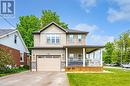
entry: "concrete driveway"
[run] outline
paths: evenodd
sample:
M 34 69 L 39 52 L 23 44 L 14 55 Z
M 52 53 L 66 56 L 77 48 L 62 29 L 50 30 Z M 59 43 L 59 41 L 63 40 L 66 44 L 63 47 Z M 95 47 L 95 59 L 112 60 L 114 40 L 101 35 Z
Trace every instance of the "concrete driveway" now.
M 69 84 L 66 73 L 64 72 L 23 72 L 25 73 L 20 73 L 7 76 L 1 77 L 0 78 L 0 86 L 69 86 Z

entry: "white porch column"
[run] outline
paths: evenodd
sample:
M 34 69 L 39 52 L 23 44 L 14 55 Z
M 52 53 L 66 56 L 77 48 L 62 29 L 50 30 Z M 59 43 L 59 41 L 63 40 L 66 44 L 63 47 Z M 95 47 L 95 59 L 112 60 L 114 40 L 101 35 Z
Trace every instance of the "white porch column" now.
M 67 47 L 65 52 L 66 54 L 66 68 L 68 65 L 68 48 Z
M 90 64 L 90 54 L 88 52 L 88 65 L 87 66 L 91 65 Z
M 83 67 L 85 67 L 85 55 L 86 57 L 85 53 L 86 55 L 85 49 L 84 47 L 83 50 Z
M 102 57 L 102 49 L 100 49 L 100 60 L 101 64 L 100 62 L 101 66 L 103 66 Z
M 95 58 L 95 50 L 93 53 L 93 61 Z

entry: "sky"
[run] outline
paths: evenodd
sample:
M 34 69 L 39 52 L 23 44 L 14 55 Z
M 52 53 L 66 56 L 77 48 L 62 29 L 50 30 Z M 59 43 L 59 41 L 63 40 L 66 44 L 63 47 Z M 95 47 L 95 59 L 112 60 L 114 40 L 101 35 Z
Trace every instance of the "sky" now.
M 6 18 L 8 21 L 16 27 L 16 24 L 19 23 L 19 17 L 22 16 L 31 15 L 35 15 L 40 18 L 42 10 L 51 10 L 56 12 L 60 17 L 61 21 L 62 21 L 68 24 L 70 29 L 82 30 L 83 31 L 88 31 L 89 33 L 86 39 L 87 44 L 92 45 L 103 45 L 108 42 L 112 42 L 113 40 L 118 38 L 120 34 L 130 29 L 130 0 L 15 0 L 15 17 L 13 18 Z M 7 23 L 4 19 L 0 18 L 0 28 L 3 29 L 8 29 L 13 27 Z

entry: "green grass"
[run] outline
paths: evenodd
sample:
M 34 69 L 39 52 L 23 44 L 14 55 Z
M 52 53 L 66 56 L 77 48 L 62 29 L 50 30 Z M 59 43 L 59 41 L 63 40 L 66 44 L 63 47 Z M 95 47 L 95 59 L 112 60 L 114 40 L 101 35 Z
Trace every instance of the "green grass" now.
M 0 74 L 0 77 L 7 75 L 8 74 Z
M 75 73 L 75 74 L 73 73 L 67 74 L 69 79 L 70 85 L 71 86 L 130 86 L 130 70 L 127 70 L 125 71 L 121 69 L 109 69 L 111 68 L 108 69 L 108 68 L 104 70 L 108 70 L 114 73 Z

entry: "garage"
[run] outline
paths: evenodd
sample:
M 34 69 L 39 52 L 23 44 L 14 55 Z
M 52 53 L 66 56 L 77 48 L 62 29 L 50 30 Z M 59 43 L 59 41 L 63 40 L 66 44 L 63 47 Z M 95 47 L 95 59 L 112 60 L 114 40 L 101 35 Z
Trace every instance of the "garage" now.
M 62 56 L 58 55 L 41 55 L 37 56 L 37 71 L 60 71 L 61 68 L 60 67 L 61 63 L 60 58 Z

